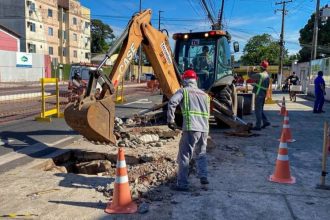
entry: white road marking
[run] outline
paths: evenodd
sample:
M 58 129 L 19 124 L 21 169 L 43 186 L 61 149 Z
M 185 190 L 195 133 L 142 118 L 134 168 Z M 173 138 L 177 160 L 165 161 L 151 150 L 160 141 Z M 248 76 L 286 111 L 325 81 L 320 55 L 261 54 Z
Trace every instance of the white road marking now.
M 34 93 L 25 93 L 21 94 L 5 95 L 0 95 L 0 101 L 19 100 L 18 99 L 30 98 L 41 97 L 41 92 L 36 92 Z M 48 92 L 45 92 L 46 97 L 47 96 L 52 94 Z
M 73 138 L 75 138 L 71 136 L 67 137 L 52 143 L 37 143 L 30 146 L 24 148 L 15 152 L 11 152 L 2 156 L 0 156 L 0 165 L 2 165 L 15 160 L 18 159 L 19 159 L 31 154 L 47 149 L 49 147 L 54 146 L 58 144 L 62 143 Z
M 0 146 L 2 146 L 9 143 L 13 142 L 15 140 L 10 139 L 6 140 L 1 140 L 0 138 Z
M 43 143 L 49 146 L 54 146 L 58 144 L 62 143 L 66 141 L 75 138 L 72 136 L 68 136 L 70 137 L 67 137 L 52 143 Z
M 130 102 L 123 105 L 127 106 L 125 105 L 138 104 L 148 104 L 153 102 L 151 101 L 150 101 L 147 99 L 139 99 L 139 100 L 132 102 Z

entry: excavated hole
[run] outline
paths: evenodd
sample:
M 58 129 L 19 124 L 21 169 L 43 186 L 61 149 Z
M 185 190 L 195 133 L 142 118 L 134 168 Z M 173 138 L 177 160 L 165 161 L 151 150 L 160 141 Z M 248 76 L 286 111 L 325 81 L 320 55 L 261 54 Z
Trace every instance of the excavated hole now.
M 91 152 L 76 150 L 72 150 L 55 157 L 51 160 L 47 161 L 39 166 L 43 171 L 49 171 L 57 173 L 71 173 L 80 174 L 95 175 L 104 176 L 115 175 L 117 156 L 117 154 L 104 153 L 98 152 Z M 129 167 L 133 167 L 141 164 L 146 163 L 148 158 L 139 158 L 132 156 L 126 156 L 126 162 Z

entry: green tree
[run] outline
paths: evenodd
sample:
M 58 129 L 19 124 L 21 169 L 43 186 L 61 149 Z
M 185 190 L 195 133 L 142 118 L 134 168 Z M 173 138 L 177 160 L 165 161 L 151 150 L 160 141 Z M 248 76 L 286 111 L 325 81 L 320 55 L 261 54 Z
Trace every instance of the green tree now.
M 299 61 L 300 59 L 300 55 L 299 53 L 297 54 L 293 54 L 286 57 L 285 56 L 284 62 L 284 66 L 291 66 L 293 62 Z
M 104 24 L 101 20 L 96 19 L 92 19 L 91 22 L 91 39 L 92 37 L 91 46 L 91 52 L 94 53 L 101 53 L 105 52 L 109 48 L 109 44 L 115 37 L 112 29 L 108 24 Z
M 243 49 L 243 56 L 241 57 L 241 61 L 243 65 L 259 65 L 262 60 L 268 60 L 271 66 L 272 65 L 277 65 L 279 62 L 280 51 L 280 47 L 279 42 L 272 39 L 271 35 L 265 33 L 261 35 L 258 35 L 251 37 Z M 287 51 L 285 51 L 285 54 L 287 54 Z
M 312 43 L 313 33 L 315 14 L 312 14 L 306 25 L 300 31 L 300 35 L 299 42 L 302 48 L 299 52 L 300 56 L 300 60 L 298 61 L 303 62 L 310 61 L 311 57 L 311 53 Z M 319 21 L 318 42 L 317 58 L 325 57 L 330 56 L 330 21 L 329 19 L 325 22 Z

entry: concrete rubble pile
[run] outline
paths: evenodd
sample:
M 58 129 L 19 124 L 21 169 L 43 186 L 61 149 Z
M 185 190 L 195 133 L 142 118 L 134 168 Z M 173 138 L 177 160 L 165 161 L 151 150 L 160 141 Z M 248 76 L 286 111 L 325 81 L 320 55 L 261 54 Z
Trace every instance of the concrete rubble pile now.
M 115 132 L 118 147 L 141 149 L 143 153 L 138 155 L 139 163 L 128 165 L 128 173 L 132 196 L 136 200 L 141 202 L 160 201 L 166 198 L 171 198 L 171 193 L 167 190 L 163 190 L 163 186 L 174 181 L 176 173 L 177 165 L 174 158 L 170 158 L 165 155 L 157 154 L 148 151 L 148 149 L 156 148 L 160 148 L 167 145 L 168 143 L 173 141 L 180 133 L 180 131 L 174 131 L 167 129 L 156 127 L 135 127 L 131 125 L 135 122 L 129 119 L 125 123 L 119 118 L 115 118 Z M 107 197 L 111 197 L 114 189 L 114 182 L 112 182 L 106 186 L 100 186 L 96 187 L 96 190 L 103 193 Z M 147 149 L 144 153 L 143 149 Z
M 167 143 L 173 141 L 178 135 L 180 131 L 164 130 L 159 129 L 155 128 L 151 128 L 147 129 L 142 127 L 127 128 L 126 125 L 131 126 L 135 123 L 132 119 L 127 119 L 126 124 L 119 118 L 115 118 L 115 135 L 117 139 L 117 146 L 120 147 L 136 148 L 143 147 L 161 147 Z
M 161 187 L 175 181 L 177 165 L 174 160 L 167 158 L 161 158 L 156 161 L 149 162 L 140 164 L 133 166 L 128 166 L 129 180 L 133 199 L 141 201 L 161 201 L 166 198 L 170 198 L 171 195 L 172 194 L 165 190 Z M 113 193 L 114 185 L 114 178 L 113 181 L 105 186 L 97 186 L 96 190 L 103 193 L 107 197 L 111 197 Z

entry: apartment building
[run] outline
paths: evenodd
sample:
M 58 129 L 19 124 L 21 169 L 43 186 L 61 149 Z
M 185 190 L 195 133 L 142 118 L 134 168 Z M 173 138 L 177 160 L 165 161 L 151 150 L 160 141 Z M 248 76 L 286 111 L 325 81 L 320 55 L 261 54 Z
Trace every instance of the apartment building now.
M 39 53 L 50 55 L 53 61 L 64 64 L 83 62 L 90 62 L 91 55 L 90 50 L 91 37 L 90 34 L 90 10 L 82 6 L 80 2 L 76 0 L 0 0 L 0 23 L 17 33 L 21 36 L 21 40 L 20 47 L 22 52 Z

